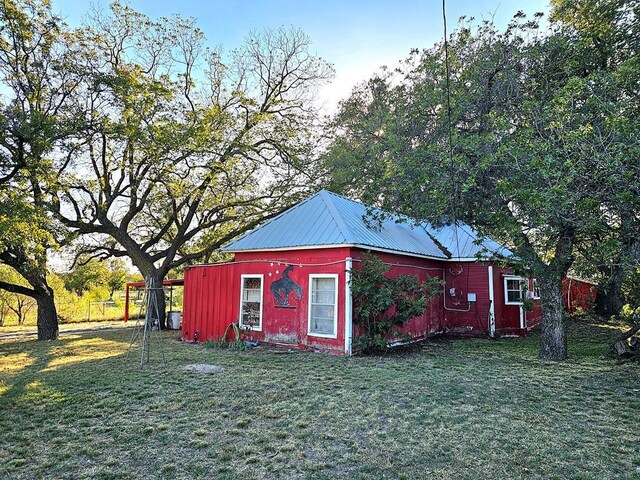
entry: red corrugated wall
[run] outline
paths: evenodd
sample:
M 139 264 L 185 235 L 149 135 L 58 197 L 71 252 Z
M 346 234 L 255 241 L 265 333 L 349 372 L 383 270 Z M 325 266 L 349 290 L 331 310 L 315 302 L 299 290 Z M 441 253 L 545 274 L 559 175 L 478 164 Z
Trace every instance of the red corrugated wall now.
M 542 308 L 540 299 L 535 299 L 537 300 L 533 300 L 533 307 L 532 311 L 525 312 L 525 328 L 529 329 L 539 324 L 542 320 Z M 529 279 L 529 290 L 533 292 L 533 279 Z
M 407 256 L 384 253 L 377 253 L 377 256 L 390 267 L 390 275 L 394 276 L 403 275 L 417 275 L 420 281 L 426 281 L 428 277 L 433 277 L 442 278 L 443 262 L 435 260 L 430 260 Z M 423 338 L 429 335 L 441 331 L 443 326 L 443 313 L 441 296 L 438 296 L 429 303 L 424 314 L 411 320 L 399 330 L 400 338 L 406 334 L 410 334 L 415 339 Z M 362 259 L 364 251 L 359 249 L 351 249 L 351 255 L 354 260 L 354 269 L 358 268 L 358 260 Z M 354 325 L 354 336 L 358 336 L 359 332 L 357 325 Z
M 562 285 L 562 291 L 565 308 L 569 313 L 574 313 L 578 311 L 588 312 L 593 307 L 597 293 L 597 287 L 590 283 L 573 278 L 564 278 Z
M 443 301 L 445 332 L 462 334 L 489 335 L 489 312 L 490 306 L 488 280 L 488 267 L 482 264 L 465 262 L 447 263 L 445 271 L 445 283 Z M 475 293 L 477 302 L 468 302 L 468 293 Z
M 239 271 L 239 264 L 222 264 L 214 266 L 202 266 L 191 268 L 185 271 L 185 277 L 183 309 L 182 336 L 184 340 L 195 341 L 204 341 L 220 338 L 229 324 L 238 320 L 240 292 Z
M 490 335 L 490 317 L 491 301 L 489 291 L 489 262 L 450 262 L 445 265 L 445 284 L 443 300 L 444 320 L 444 331 L 457 334 Z M 534 300 L 534 309 L 529 312 L 524 312 L 524 330 L 520 324 L 520 307 L 516 305 L 505 305 L 504 275 L 512 275 L 512 270 L 508 268 L 501 268 L 493 265 L 493 301 L 495 324 L 495 332 L 497 336 L 513 334 L 523 335 L 527 330 L 538 323 L 541 315 L 540 302 Z M 475 293 L 477 302 L 467 302 L 468 293 Z M 530 280 L 530 290 L 532 287 L 532 280 Z M 453 287 L 453 296 L 451 291 Z
M 495 306 L 496 330 L 497 335 L 523 335 L 527 330 L 540 323 L 542 316 L 541 304 L 540 300 L 532 300 L 533 308 L 531 311 L 523 311 L 524 319 L 524 329 L 520 326 L 520 307 L 517 305 L 507 305 L 505 302 L 505 295 L 504 276 L 513 275 L 512 269 L 493 267 Z M 528 279 L 528 290 L 533 292 L 533 279 Z
M 190 267 L 185 273 L 182 339 L 203 341 L 219 339 L 229 324 L 239 320 L 241 274 L 263 274 L 263 310 L 262 331 L 252 332 L 255 339 L 273 343 L 323 349 L 341 352 L 345 350 L 345 307 L 346 257 L 353 257 L 355 269 L 364 251 L 354 248 L 327 248 L 282 252 L 247 252 L 237 254 L 233 262 L 226 264 Z M 478 335 L 489 335 L 489 287 L 488 264 L 469 262 L 452 263 L 400 255 L 379 253 L 379 257 L 391 266 L 391 275 L 414 274 L 424 281 L 431 275 L 445 280 L 444 293 L 431 301 L 424 315 L 413 319 L 401 329 L 400 334 L 410 333 L 413 338 L 421 338 L 437 332 Z M 308 334 L 309 274 L 338 274 L 337 338 L 324 338 Z M 511 270 L 493 267 L 496 335 L 521 334 L 519 307 L 504 305 L 504 274 L 509 274 Z M 303 289 L 303 299 L 298 301 L 292 293 L 289 307 L 279 307 L 269 288 L 272 282 L 282 278 L 282 272 L 287 265 L 294 265 L 288 277 Z M 532 312 L 526 312 L 525 329 L 534 325 L 540 317 L 539 301 Z M 476 293 L 476 302 L 467 302 L 467 293 Z M 354 335 L 358 335 L 358 328 L 354 324 Z M 454 295 L 449 294 L 451 288 L 455 288 Z
M 229 323 L 239 321 L 240 281 L 242 274 L 263 274 L 263 305 L 262 330 L 251 333 L 255 339 L 272 343 L 332 350 L 344 351 L 345 303 L 345 258 L 349 256 L 349 248 L 336 248 L 277 252 L 246 252 L 236 254 L 234 263 L 222 265 L 198 266 L 189 268 L 185 274 L 185 296 L 183 314 L 183 339 L 193 341 L 196 335 L 199 341 L 216 340 L 221 337 Z M 309 274 L 338 274 L 337 334 L 335 338 L 316 337 L 308 334 Z M 292 293 L 289 297 L 290 307 L 279 307 L 269 288 L 271 283 L 281 278 L 283 270 L 288 265 L 294 266 L 288 277 L 302 288 L 303 297 L 298 301 Z

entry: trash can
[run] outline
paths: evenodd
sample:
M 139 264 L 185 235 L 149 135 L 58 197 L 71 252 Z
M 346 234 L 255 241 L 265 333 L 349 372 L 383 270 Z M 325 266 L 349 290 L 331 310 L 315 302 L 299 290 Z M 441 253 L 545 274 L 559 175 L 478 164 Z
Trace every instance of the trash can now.
M 172 311 L 168 313 L 168 320 L 167 324 L 169 329 L 178 330 L 180 329 L 181 325 L 181 312 L 177 311 Z

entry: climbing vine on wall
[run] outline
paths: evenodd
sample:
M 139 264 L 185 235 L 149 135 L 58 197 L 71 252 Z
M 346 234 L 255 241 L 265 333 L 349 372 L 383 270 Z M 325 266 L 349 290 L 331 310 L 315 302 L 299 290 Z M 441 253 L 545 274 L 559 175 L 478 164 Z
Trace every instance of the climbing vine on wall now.
M 417 275 L 405 275 L 391 276 L 389 266 L 385 264 L 375 255 L 367 252 L 360 263 L 351 272 L 351 289 L 354 300 L 353 320 L 355 324 L 361 327 L 361 335 L 355 339 L 354 346 L 364 353 L 384 352 L 388 350 L 388 338 L 394 329 L 399 329 L 412 318 L 423 314 L 428 302 L 442 291 L 442 283 L 439 278 L 429 277 L 421 282 Z

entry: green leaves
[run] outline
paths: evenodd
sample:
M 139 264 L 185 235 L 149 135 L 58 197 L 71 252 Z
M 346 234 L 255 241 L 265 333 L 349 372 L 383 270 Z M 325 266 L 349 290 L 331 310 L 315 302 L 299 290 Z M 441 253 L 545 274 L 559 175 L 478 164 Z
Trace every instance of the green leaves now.
M 392 78 L 380 75 L 363 85 L 344 103 L 335 120 L 335 140 L 327 158 L 333 187 L 386 208 L 433 221 L 441 217 L 457 216 L 508 244 L 525 249 L 517 252 L 521 258 L 548 258 L 560 233 L 571 227 L 575 233 L 574 242 L 589 241 L 593 234 L 607 229 L 611 212 L 631 202 L 636 183 L 626 173 L 638 171 L 638 63 L 634 54 L 627 62 L 613 57 L 606 68 L 594 68 L 591 57 L 585 56 L 581 25 L 576 33 L 559 24 L 546 36 L 536 30 L 536 25 L 520 15 L 505 31 L 499 31 L 489 22 L 474 28 L 465 25 L 452 34 L 450 42 L 451 92 L 451 117 L 453 132 L 453 158 L 448 155 L 448 117 L 445 106 L 443 51 L 440 45 L 414 54 Z M 622 2 L 593 2 L 595 11 L 602 9 L 604 17 L 586 19 L 586 24 L 619 21 L 626 26 L 626 17 L 620 14 Z M 557 2 L 565 14 L 575 2 Z M 580 3 L 579 14 L 592 15 L 588 7 Z M 621 155 L 622 149 L 631 148 L 636 154 Z M 636 27 L 627 30 L 631 41 Z M 385 132 L 378 137 L 371 132 Z
M 355 345 L 366 353 L 386 350 L 389 339 L 389 335 L 394 327 L 400 328 L 407 322 L 413 318 L 423 314 L 429 300 L 439 294 L 442 286 L 440 280 L 436 278 L 431 278 L 421 283 L 416 275 L 399 275 L 395 277 L 391 275 L 390 268 L 373 254 L 365 253 L 359 266 L 352 270 L 351 289 L 354 300 L 354 323 L 362 329 L 361 336 L 356 340 Z
M 449 40 L 451 107 L 449 116 L 445 87 L 444 52 L 441 44 L 412 54 L 391 76 L 383 73 L 360 85 L 335 117 L 333 143 L 325 158 L 332 187 L 377 206 L 436 223 L 453 218 L 461 219 L 511 248 L 534 272 L 558 279 L 565 275 L 573 262 L 575 251 L 599 243 L 609 236 L 619 237 L 619 245 L 631 245 L 640 235 L 640 60 L 639 4 L 623 0 L 553 1 L 555 23 L 544 33 L 521 13 L 501 32 L 489 21 L 477 26 L 462 24 Z M 449 127 L 452 131 L 449 151 Z

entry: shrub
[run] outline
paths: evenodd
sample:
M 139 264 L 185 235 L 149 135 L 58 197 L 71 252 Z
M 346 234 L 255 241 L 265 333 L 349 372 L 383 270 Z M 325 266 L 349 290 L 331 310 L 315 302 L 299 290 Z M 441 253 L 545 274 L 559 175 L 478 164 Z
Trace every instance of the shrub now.
M 640 307 L 635 308 L 629 304 L 625 304 L 622 308 L 619 316 L 623 321 L 628 322 L 637 321 L 638 318 L 640 318 Z
M 409 320 L 424 313 L 428 301 L 441 292 L 441 279 L 430 277 L 424 282 L 420 282 L 417 275 L 400 275 L 396 277 L 390 276 L 390 268 L 373 254 L 366 253 L 359 267 L 352 270 L 351 287 L 354 303 L 354 323 L 362 328 L 363 333 L 354 342 L 354 346 L 366 353 L 388 351 L 388 337 L 392 330 L 399 329 Z

